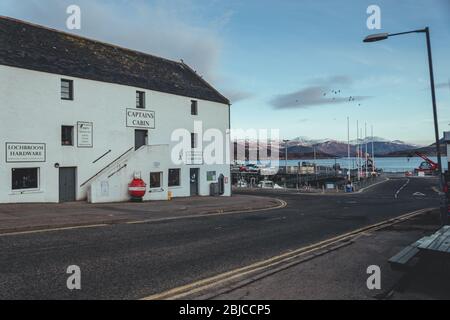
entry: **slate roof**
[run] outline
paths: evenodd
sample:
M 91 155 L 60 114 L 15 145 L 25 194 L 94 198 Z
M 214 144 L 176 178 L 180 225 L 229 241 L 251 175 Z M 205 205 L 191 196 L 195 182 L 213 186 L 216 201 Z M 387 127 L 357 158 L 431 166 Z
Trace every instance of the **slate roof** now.
M 204 80 L 186 64 L 127 49 L 40 26 L 7 17 L 0 16 L 0 65 L 15 67 L 80 78 L 124 85 L 152 90 L 199 99 L 229 104 L 229 100 L 222 95 Z

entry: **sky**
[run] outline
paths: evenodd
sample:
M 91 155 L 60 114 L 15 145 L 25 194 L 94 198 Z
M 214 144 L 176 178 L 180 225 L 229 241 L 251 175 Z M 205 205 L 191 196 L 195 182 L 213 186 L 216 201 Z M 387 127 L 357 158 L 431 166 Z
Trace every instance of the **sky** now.
M 381 42 L 363 43 L 362 39 L 369 34 L 385 32 L 400 32 L 430 27 L 440 131 L 450 131 L 450 0 L 299 0 L 295 1 L 243 0 L 175 0 L 165 1 L 125 0 L 0 0 L 0 14 L 36 23 L 176 60 L 182 59 L 232 101 L 232 128 L 247 129 L 279 129 L 282 138 L 307 137 L 313 139 L 326 139 L 347 140 L 347 117 L 350 117 L 350 132 L 352 140 L 356 138 L 356 120 L 363 129 L 367 122 L 368 136 L 373 125 L 375 136 L 424 145 L 434 142 L 433 120 L 425 35 L 420 33 L 393 37 Z M 81 9 L 81 30 L 66 30 L 67 6 L 77 4 Z M 381 30 L 369 30 L 366 23 L 369 16 L 367 9 L 371 4 L 380 7 Z

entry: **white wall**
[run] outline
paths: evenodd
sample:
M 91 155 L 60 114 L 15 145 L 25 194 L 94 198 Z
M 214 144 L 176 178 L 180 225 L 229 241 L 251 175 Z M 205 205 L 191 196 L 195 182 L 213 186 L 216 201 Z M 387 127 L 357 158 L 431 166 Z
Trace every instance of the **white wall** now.
M 191 116 L 191 98 L 137 88 L 69 77 L 9 67 L 0 66 L 0 105 L 1 109 L 0 138 L 0 203 L 39 202 L 58 202 L 59 198 L 57 162 L 61 167 L 77 167 L 77 200 L 86 199 L 88 186 L 80 188 L 81 184 L 134 145 L 134 128 L 126 128 L 126 108 L 135 108 L 135 95 L 137 90 L 146 92 L 146 109 L 155 111 L 156 128 L 149 131 L 149 145 L 168 145 L 168 150 L 175 145 L 170 140 L 171 133 L 178 128 L 184 128 L 193 132 L 195 120 L 203 121 L 203 129 L 216 128 L 225 133 L 229 126 L 229 106 L 223 104 L 197 99 L 199 116 Z M 6 163 L 5 145 L 7 142 L 46 143 L 46 163 Z M 200 195 L 209 195 L 209 185 L 206 181 L 206 171 L 217 170 L 217 177 L 221 173 L 230 178 L 230 165 L 212 165 L 182 166 L 182 187 L 173 190 L 175 196 L 189 196 L 189 167 L 200 168 Z M 11 188 L 11 168 L 40 167 L 40 189 L 35 191 L 13 192 Z M 94 144 L 93 148 L 77 148 L 76 127 L 78 121 L 94 122 L 93 136 Z M 60 99 L 60 82 L 61 78 L 74 80 L 74 101 L 65 101 Z M 61 146 L 61 125 L 74 125 L 75 146 Z M 152 163 L 166 155 L 148 154 L 148 163 Z M 164 162 L 164 179 L 168 176 L 167 168 L 177 168 L 166 160 Z M 109 154 L 94 165 L 93 161 L 109 150 Z M 226 186 L 226 195 L 230 194 L 231 187 L 229 182 Z M 149 172 L 145 172 L 142 177 L 149 180 Z

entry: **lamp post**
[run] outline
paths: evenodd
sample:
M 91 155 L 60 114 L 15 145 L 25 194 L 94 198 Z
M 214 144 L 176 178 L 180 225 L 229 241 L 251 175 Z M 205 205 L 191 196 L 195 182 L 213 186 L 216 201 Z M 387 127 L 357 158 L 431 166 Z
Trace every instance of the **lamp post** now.
M 285 152 L 285 174 L 287 174 L 287 169 L 288 165 L 287 160 L 288 162 L 288 142 L 291 140 L 283 140 L 284 144 Z
M 408 34 L 415 33 L 425 33 L 426 37 L 427 50 L 428 54 L 428 61 L 430 78 L 431 90 L 434 125 L 435 137 L 436 151 L 438 162 L 440 192 L 441 204 L 440 202 L 441 216 L 441 220 L 444 225 L 447 220 L 446 200 L 443 193 L 444 187 L 444 177 L 442 171 L 442 165 L 440 145 L 439 136 L 439 132 L 437 116 L 436 98 L 435 91 L 435 86 L 433 68 L 431 47 L 430 34 L 429 27 L 425 27 L 427 28 L 410 31 L 398 33 L 383 33 L 370 35 L 365 38 L 362 42 L 374 42 L 378 41 L 385 40 L 390 37 L 395 36 Z
M 347 180 L 350 181 L 351 181 L 351 177 L 350 160 L 350 119 L 351 118 L 347 117 L 347 158 L 347 167 L 348 165 L 347 172 Z
M 373 127 L 373 125 L 371 125 L 371 126 L 371 142 L 372 164 L 372 175 L 375 175 L 376 169 L 375 162 L 374 145 Z

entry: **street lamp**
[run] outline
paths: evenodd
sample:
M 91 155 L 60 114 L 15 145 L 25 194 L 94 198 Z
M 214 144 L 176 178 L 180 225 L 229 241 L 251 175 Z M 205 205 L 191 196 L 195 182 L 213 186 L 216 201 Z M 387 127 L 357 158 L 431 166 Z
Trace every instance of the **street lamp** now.
M 288 142 L 291 140 L 283 140 L 285 149 L 285 174 L 287 174 L 287 169 L 288 165 L 287 160 L 288 162 Z
M 437 116 L 436 98 L 435 91 L 435 86 L 433 68 L 431 46 L 429 27 L 425 27 L 427 28 L 410 31 L 390 34 L 391 33 L 382 33 L 370 35 L 365 38 L 362 42 L 374 42 L 384 40 L 390 37 L 395 36 L 408 34 L 415 33 L 425 33 L 426 37 L 427 48 L 428 54 L 428 62 L 429 68 L 431 89 L 432 101 L 434 123 L 436 151 L 438 161 L 439 179 L 440 186 L 441 204 L 441 219 L 444 225 L 447 219 L 446 216 L 447 216 L 445 202 L 445 198 L 443 194 L 444 186 L 444 179 L 442 171 L 442 165 L 440 145 L 439 136 L 439 132 Z

